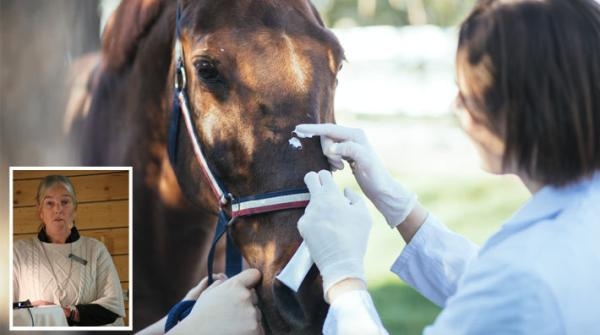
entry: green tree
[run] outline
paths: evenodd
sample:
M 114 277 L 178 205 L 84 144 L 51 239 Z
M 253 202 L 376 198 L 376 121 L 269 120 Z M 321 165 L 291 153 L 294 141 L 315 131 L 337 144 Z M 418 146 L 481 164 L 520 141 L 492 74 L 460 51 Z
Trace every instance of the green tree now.
M 397 26 L 431 24 L 442 26 L 449 26 L 456 25 L 465 17 L 475 0 L 357 0 L 313 0 L 329 26 L 335 26 L 393 25 Z

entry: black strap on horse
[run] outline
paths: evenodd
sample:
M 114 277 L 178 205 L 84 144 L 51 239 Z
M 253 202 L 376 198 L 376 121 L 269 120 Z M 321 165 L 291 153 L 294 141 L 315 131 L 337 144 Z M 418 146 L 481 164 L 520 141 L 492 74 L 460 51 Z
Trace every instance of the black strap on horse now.
M 214 249 L 217 243 L 227 230 L 227 226 L 233 223 L 232 219 L 228 217 L 224 209 L 227 204 L 232 201 L 233 196 L 229 193 L 225 191 L 226 189 L 214 175 L 210 169 L 200 146 L 200 141 L 192 122 L 189 110 L 185 65 L 184 64 L 183 52 L 180 41 L 180 23 L 181 15 L 180 8 L 178 5 L 176 17 L 176 39 L 175 43 L 176 55 L 176 64 L 174 89 L 175 91 L 170 126 L 169 124 L 168 149 L 169 156 L 172 166 L 176 163 L 177 148 L 180 124 L 182 115 L 184 117 L 186 127 L 190 136 L 194 151 L 202 173 L 216 196 L 220 206 L 218 214 L 218 221 L 213 240 L 213 246 L 209 254 L 208 265 L 209 284 L 213 283 L 212 270 L 214 255 Z M 227 245 L 226 272 L 227 276 L 233 276 L 241 271 L 241 255 L 235 246 L 229 235 Z
M 183 50 L 180 40 L 181 7 L 177 5 L 175 32 L 175 52 L 176 62 L 173 105 L 170 123 L 168 130 L 168 144 L 167 148 L 171 164 L 175 166 L 177 159 L 177 151 L 180 123 L 183 115 L 184 124 L 192 144 L 196 160 L 200 166 L 200 170 L 208 183 L 220 206 L 218 213 L 217 225 L 207 260 L 208 268 L 208 284 L 213 284 L 213 268 L 215 252 L 217 244 L 223 235 L 227 235 L 226 246 L 226 276 L 231 277 L 242 271 L 242 259 L 240 251 L 236 248 L 228 228 L 234 224 L 236 218 L 240 217 L 296 208 L 303 208 L 307 206 L 310 194 L 306 188 L 292 189 L 249 196 L 241 198 L 236 198 L 232 195 L 212 172 L 202 150 L 196 128 L 193 124 L 190 112 Z M 195 301 L 181 301 L 170 310 L 165 327 L 165 333 L 187 316 L 193 307 Z M 230 206 L 231 218 L 225 210 L 226 206 Z

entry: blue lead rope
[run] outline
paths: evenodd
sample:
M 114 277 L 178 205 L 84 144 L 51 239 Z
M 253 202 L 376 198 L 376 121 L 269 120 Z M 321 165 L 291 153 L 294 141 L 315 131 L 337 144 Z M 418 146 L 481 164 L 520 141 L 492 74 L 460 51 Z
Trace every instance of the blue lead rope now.
M 165 333 L 167 332 L 190 313 L 196 300 L 185 300 L 178 303 L 172 307 L 168 314 L 165 326 Z
M 213 266 L 216 247 L 218 242 L 225 233 L 227 236 L 226 247 L 226 274 L 229 278 L 241 272 L 242 266 L 242 257 L 240 251 L 236 248 L 230 235 L 230 234 L 226 234 L 228 224 L 231 221 L 223 210 L 219 212 L 217 225 L 208 257 L 208 285 L 210 285 L 214 282 L 213 273 Z M 165 333 L 189 315 L 195 303 L 195 300 L 186 300 L 178 303 L 169 311 L 165 327 Z
M 215 253 L 217 244 L 223 235 L 227 235 L 226 248 L 226 266 L 225 273 L 229 278 L 241 272 L 242 266 L 242 257 L 240 252 L 236 247 L 230 235 L 231 234 L 226 234 L 228 225 L 230 220 L 225 212 L 222 210 L 219 212 L 217 226 L 207 261 L 208 285 L 210 285 L 214 282 L 213 275 L 213 266 Z

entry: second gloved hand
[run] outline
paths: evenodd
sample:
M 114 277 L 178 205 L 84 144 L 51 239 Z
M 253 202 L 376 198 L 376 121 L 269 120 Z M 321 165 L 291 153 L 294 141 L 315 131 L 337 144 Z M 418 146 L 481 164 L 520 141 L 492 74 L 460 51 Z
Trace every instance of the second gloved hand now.
M 298 223 L 298 228 L 307 245 L 313 260 L 319 269 L 323 280 L 324 295 L 327 296 L 327 291 L 335 284 L 347 278 L 357 278 L 366 282 L 363 263 L 369 234 L 371 226 L 371 220 L 366 205 L 359 195 L 347 189 L 343 195 L 339 190 L 333 180 L 330 171 L 320 171 L 319 173 L 309 172 L 305 177 L 305 182 L 311 194 L 310 202 Z
M 393 179 L 384 167 L 381 161 L 370 145 L 363 131 L 334 124 L 301 124 L 294 129 L 298 137 L 310 137 L 314 135 L 321 135 L 321 143 L 324 155 L 328 158 L 330 165 L 335 169 L 343 169 L 344 166 L 342 160 L 348 160 L 358 183 L 365 194 L 386 219 L 389 226 L 393 228 L 404 221 L 413 209 L 417 202 L 415 194 L 407 190 Z
M 261 275 L 257 269 L 247 269 L 227 280 L 224 275 L 216 275 L 214 284 L 207 287 L 207 278 L 203 279 L 198 285 L 188 292 L 184 300 L 197 299 L 196 303 L 188 316 L 167 333 L 175 335 L 184 334 L 246 334 L 251 335 L 264 333 L 261 321 L 261 313 L 256 306 L 257 298 L 254 288 L 260 281 Z

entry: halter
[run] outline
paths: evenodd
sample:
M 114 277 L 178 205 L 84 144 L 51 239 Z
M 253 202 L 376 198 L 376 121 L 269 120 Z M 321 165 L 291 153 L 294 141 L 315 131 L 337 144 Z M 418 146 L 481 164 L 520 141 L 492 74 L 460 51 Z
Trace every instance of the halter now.
M 213 265 L 216 246 L 221 237 L 227 233 L 226 250 L 226 275 L 230 277 L 240 272 L 242 265 L 241 254 L 234 244 L 231 236 L 228 232 L 228 228 L 233 225 L 237 218 L 247 216 L 267 213 L 290 209 L 305 208 L 309 202 L 310 194 L 306 188 L 288 189 L 280 191 L 240 197 L 233 196 L 213 173 L 203 152 L 196 129 L 193 124 L 188 101 L 187 84 L 183 50 L 180 40 L 180 28 L 181 10 L 178 4 L 176 16 L 176 25 L 175 52 L 176 62 L 173 107 L 168 133 L 168 152 L 171 163 L 174 167 L 176 162 L 180 120 L 182 114 L 186 130 L 192 144 L 195 158 L 205 179 L 208 183 L 219 205 L 217 225 L 208 257 L 208 278 L 209 286 L 213 281 Z M 165 327 L 165 332 L 188 315 L 194 302 L 183 301 L 171 308 Z M 226 208 L 230 208 L 231 216 L 226 213 Z

